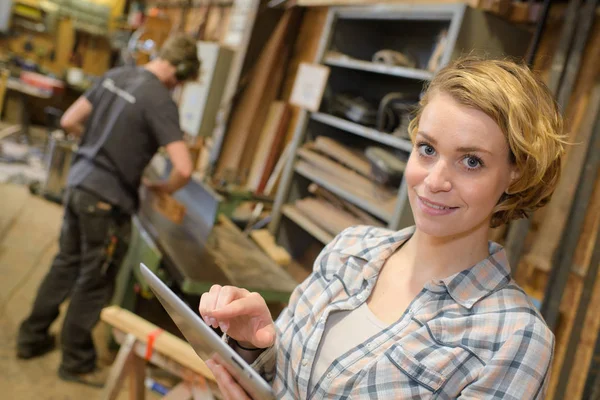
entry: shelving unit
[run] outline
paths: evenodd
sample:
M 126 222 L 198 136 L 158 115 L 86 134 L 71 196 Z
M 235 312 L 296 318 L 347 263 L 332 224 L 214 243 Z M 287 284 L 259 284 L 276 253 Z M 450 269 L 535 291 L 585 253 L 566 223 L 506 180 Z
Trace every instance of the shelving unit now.
M 390 229 L 397 230 L 412 224 L 413 220 L 407 196 L 407 184 L 403 179 L 391 199 L 378 197 L 375 183 L 365 187 L 345 181 L 309 163 L 299 154 L 304 143 L 319 136 L 326 136 L 357 150 L 363 150 L 368 146 L 379 146 L 406 160 L 413 147 L 406 134 L 397 136 L 355 122 L 331 112 L 328 101 L 334 94 L 351 93 L 378 103 L 389 92 L 400 92 L 418 96 L 426 82 L 431 80 L 435 72 L 427 70 L 428 63 L 434 52 L 441 32 L 445 32 L 445 45 L 439 56 L 438 69 L 465 53 L 484 54 L 490 57 L 522 57 L 526 52 L 531 34 L 494 16 L 461 4 L 435 5 L 380 5 L 365 7 L 342 7 L 330 9 L 315 61 L 331 68 L 324 101 L 319 112 L 302 111 L 297 121 L 291 145 L 291 156 L 287 161 L 275 200 L 270 230 L 294 258 L 306 260 L 305 252 L 311 247 L 322 246 L 332 240 L 334 235 L 322 227 L 327 222 L 311 220 L 294 205 L 295 201 L 310 195 L 308 185 L 314 183 L 370 214 Z M 415 68 L 377 63 L 372 61 L 373 54 L 382 49 L 391 49 L 410 55 L 416 62 Z
M 323 64 L 331 66 L 352 69 L 394 76 L 420 80 L 431 80 L 433 73 L 427 70 L 397 66 L 392 66 L 384 64 L 370 62 L 361 60 L 340 58 L 332 55 L 327 55 L 324 57 Z

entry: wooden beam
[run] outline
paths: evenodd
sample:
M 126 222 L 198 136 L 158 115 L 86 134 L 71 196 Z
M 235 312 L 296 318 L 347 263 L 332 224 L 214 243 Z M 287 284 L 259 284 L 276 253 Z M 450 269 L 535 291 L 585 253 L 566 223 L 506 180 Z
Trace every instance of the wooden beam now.
M 336 235 L 345 229 L 351 226 L 360 225 L 361 223 L 358 219 L 349 214 L 344 211 L 339 209 L 322 199 L 308 198 L 296 200 L 295 204 L 296 208 L 300 211 L 316 224 L 327 231 L 332 235 Z
M 313 147 L 317 150 L 322 153 L 327 155 L 343 165 L 357 172 L 366 177 L 371 177 L 371 166 L 367 158 L 363 155 L 354 151 L 335 140 L 324 136 L 320 136 L 316 138 Z
M 278 156 L 281 152 L 281 147 L 287 126 L 289 115 L 289 107 L 286 102 L 276 101 L 271 104 L 268 115 L 262 130 L 253 160 L 246 186 L 250 190 L 258 193 L 262 192 L 272 171 Z
M 244 172 L 239 168 L 250 167 L 252 156 L 268 111 L 268 106 L 276 97 L 283 72 L 283 67 L 285 61 L 282 57 L 287 45 L 286 40 L 289 34 L 289 28 L 292 24 L 294 15 L 298 11 L 291 9 L 285 12 L 262 52 L 254 68 L 250 82 L 242 94 L 239 102 L 232 113 L 230 125 L 226 135 L 221 156 L 219 158 L 215 175 L 225 179 L 233 177 L 242 180 L 241 176 Z M 279 82 L 275 79 L 279 76 Z
M 418 5 L 420 6 L 428 3 L 431 4 L 466 4 L 474 7 L 478 7 L 482 0 L 433 0 L 429 1 L 411 0 L 297 0 L 295 4 L 298 6 L 309 7 L 321 6 L 321 7 L 354 5 L 359 6 L 377 4 L 403 4 Z
M 134 351 L 133 349 L 136 342 L 136 336 L 132 334 L 128 334 L 123 342 L 110 371 L 109 376 L 105 385 L 102 400 L 116 400 L 123 383 L 131 359 L 134 355 Z
M 195 372 L 212 381 L 216 380 L 204 362 L 195 352 L 190 345 L 186 342 L 168 332 L 163 332 L 156 337 L 154 344 L 154 348 L 159 352 L 168 356 L 183 366 Z M 147 343 L 149 334 L 157 330 L 157 326 L 134 314 L 128 311 L 115 306 L 111 306 L 102 310 L 101 315 L 101 320 L 118 329 L 131 334 L 141 343 Z
M 289 265 L 291 261 L 291 257 L 289 253 L 282 247 L 277 245 L 274 238 L 267 229 L 258 229 L 250 232 L 250 236 L 269 257 L 275 261 L 278 265 L 285 266 Z

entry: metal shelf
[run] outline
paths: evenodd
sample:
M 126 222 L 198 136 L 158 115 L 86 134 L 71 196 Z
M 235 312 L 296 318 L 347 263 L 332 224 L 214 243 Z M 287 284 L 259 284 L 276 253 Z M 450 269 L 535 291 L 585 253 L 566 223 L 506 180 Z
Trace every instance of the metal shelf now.
M 389 223 L 393 215 L 395 202 L 396 198 L 394 196 L 394 202 L 391 207 L 386 207 L 381 202 L 377 203 L 353 193 L 353 187 L 349 187 L 342 182 L 335 182 L 335 177 L 331 177 L 331 180 L 319 175 L 318 170 L 306 162 L 299 161 L 295 166 L 295 171 L 306 178 L 318 184 L 324 188 L 350 202 L 370 213 L 382 220 Z M 366 187 L 361 190 L 368 190 Z
M 331 242 L 335 237 L 320 227 L 312 221 L 293 205 L 287 204 L 282 207 L 282 214 L 291 220 L 312 236 L 318 240 L 322 243 L 326 245 Z
M 350 121 L 324 113 L 317 112 L 311 114 L 311 118 L 314 120 L 322 123 L 372 140 L 407 152 L 411 152 L 413 147 L 411 142 L 408 140 L 396 137 L 390 134 L 378 131 Z
M 395 77 L 400 77 L 425 81 L 428 81 L 432 79 L 434 74 L 431 72 L 426 70 L 399 66 L 394 66 L 355 59 L 347 57 L 342 57 L 331 55 L 325 55 L 323 62 L 326 64 L 332 66 L 365 71 L 387 75 Z

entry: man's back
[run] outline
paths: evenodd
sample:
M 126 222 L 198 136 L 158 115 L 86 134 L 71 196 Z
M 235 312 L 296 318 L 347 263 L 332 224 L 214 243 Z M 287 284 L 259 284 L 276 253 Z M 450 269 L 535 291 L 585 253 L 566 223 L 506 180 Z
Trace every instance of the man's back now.
M 138 189 L 143 171 L 159 147 L 182 139 L 177 108 L 168 90 L 154 74 L 143 68 L 137 67 L 123 67 L 111 70 L 84 95 L 92 105 L 92 112 L 89 118 L 69 177 L 68 186 L 77 186 L 90 191 L 131 214 L 136 211 L 138 203 Z

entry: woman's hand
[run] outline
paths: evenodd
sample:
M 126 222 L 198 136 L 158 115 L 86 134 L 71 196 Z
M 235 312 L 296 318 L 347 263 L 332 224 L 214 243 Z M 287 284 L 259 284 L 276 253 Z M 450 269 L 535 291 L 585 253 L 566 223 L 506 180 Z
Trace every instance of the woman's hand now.
M 275 327 L 269 310 L 263 298 L 257 293 L 252 293 L 245 289 L 229 286 L 213 285 L 208 293 L 203 294 L 200 301 L 199 312 L 205 322 L 214 328 L 218 327 L 245 348 L 266 348 L 272 346 L 275 341 Z
M 206 364 L 215 377 L 223 398 L 225 400 L 252 400 L 243 389 L 232 377 L 226 369 L 214 359 L 208 359 Z

